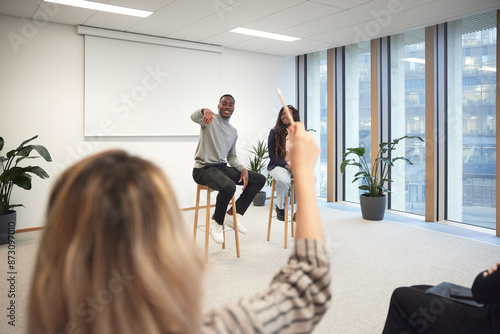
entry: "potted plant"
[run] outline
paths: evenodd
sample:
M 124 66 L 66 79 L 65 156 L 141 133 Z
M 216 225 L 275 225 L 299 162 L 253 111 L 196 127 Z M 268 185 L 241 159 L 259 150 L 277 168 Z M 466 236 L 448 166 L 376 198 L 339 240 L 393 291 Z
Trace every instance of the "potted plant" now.
M 359 167 L 359 171 L 354 176 L 352 183 L 362 179 L 361 185 L 358 188 L 366 192 L 360 195 L 360 204 L 363 218 L 371 220 L 382 220 L 385 212 L 386 200 L 385 193 L 390 192 L 385 183 L 392 182 L 388 177 L 391 168 L 396 160 L 401 160 L 408 164 L 413 164 L 410 160 L 405 157 L 391 157 L 391 152 L 395 150 L 398 143 L 404 139 L 411 139 L 416 138 L 423 142 L 423 138 L 416 136 L 405 136 L 395 139 L 390 142 L 384 142 L 380 143 L 377 155 L 372 166 L 368 162 L 364 147 L 348 148 L 343 155 L 344 160 L 340 167 L 341 173 L 345 173 L 347 165 Z M 356 155 L 359 159 L 345 159 L 352 154 Z
M 261 173 L 265 166 L 268 159 L 268 151 L 266 142 L 263 140 L 259 140 L 256 146 L 252 146 L 252 147 L 249 151 L 254 155 L 250 157 L 249 156 L 248 167 L 249 170 L 257 173 Z M 255 206 L 265 206 L 266 195 L 265 191 L 260 190 L 255 197 L 253 201 Z
M 24 205 L 20 204 L 12 204 L 10 201 L 13 188 L 17 186 L 30 191 L 32 184 L 32 174 L 44 179 L 49 177 L 45 170 L 38 166 L 30 166 L 22 167 L 18 164 L 26 159 L 32 159 L 40 157 L 49 162 L 52 161 L 48 151 L 43 145 L 25 145 L 39 136 L 35 136 L 22 142 L 20 146 L 10 151 L 4 156 L 0 156 L 1 173 L 0 176 L 0 245 L 8 243 L 9 235 L 13 234 L 15 230 L 16 220 L 16 212 L 13 208 Z M 0 136 L 0 151 L 3 149 L 5 141 Z M 30 155 L 34 151 L 39 155 Z

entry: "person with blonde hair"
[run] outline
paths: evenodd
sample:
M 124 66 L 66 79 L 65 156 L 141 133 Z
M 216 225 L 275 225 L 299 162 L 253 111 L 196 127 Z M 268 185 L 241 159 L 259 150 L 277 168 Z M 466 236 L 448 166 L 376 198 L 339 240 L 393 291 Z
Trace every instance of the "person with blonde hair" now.
M 28 333 L 121 333 L 266 333 L 311 332 L 325 313 L 331 299 L 329 261 L 324 244 L 322 227 L 315 195 L 313 167 L 319 152 L 318 145 L 298 122 L 291 130 L 291 155 L 296 177 L 298 204 L 301 213 L 297 220 L 296 238 L 293 251 L 288 262 L 276 275 L 268 288 L 250 298 L 241 298 L 238 302 L 216 309 L 202 316 L 201 306 L 203 261 L 199 250 L 187 232 L 173 189 L 161 169 L 152 163 L 119 150 L 106 151 L 81 160 L 62 174 L 52 189 L 46 215 L 46 225 L 41 238 L 30 296 Z

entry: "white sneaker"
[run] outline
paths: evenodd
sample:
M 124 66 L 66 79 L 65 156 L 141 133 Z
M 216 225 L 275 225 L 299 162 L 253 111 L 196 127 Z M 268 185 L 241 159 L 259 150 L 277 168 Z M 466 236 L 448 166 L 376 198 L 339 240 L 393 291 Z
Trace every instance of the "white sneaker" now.
M 229 227 L 233 229 L 234 229 L 234 223 L 233 216 L 228 214 L 227 213 L 224 220 L 224 224 Z M 248 233 L 247 232 L 247 229 L 245 228 L 241 222 L 241 219 L 240 219 L 242 216 L 238 214 L 237 218 L 238 220 L 237 224 L 238 226 L 238 232 L 244 234 Z
M 216 243 L 221 244 L 224 242 L 224 234 L 222 230 L 222 225 L 218 224 L 215 220 L 211 220 L 210 223 L 210 233 L 212 238 Z

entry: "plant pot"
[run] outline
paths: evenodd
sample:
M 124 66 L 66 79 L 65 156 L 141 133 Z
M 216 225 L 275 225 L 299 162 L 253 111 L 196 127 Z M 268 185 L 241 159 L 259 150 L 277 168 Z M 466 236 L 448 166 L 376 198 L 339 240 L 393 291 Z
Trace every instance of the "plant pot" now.
M 9 235 L 11 240 L 13 240 L 16 224 L 16 211 L 11 210 L 10 209 L 8 213 L 4 215 L 0 215 L 0 245 L 2 245 L 7 244 L 9 240 Z
M 384 217 L 386 205 L 386 196 L 376 197 L 371 197 L 366 194 L 362 194 L 360 197 L 360 205 L 363 219 L 370 220 L 382 220 Z
M 266 197 L 266 192 L 262 191 L 259 191 L 254 198 L 253 202 L 254 206 L 263 206 L 265 205 Z

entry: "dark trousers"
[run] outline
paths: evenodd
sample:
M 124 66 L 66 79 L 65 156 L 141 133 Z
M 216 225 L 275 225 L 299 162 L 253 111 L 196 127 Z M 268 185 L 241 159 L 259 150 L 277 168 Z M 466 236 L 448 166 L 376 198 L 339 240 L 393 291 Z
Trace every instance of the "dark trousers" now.
M 425 293 L 425 290 L 432 286 L 420 285 L 418 286 L 396 288 L 392 295 L 383 334 L 419 334 L 423 333 L 430 334 L 475 334 L 473 333 L 481 334 L 498 333 L 498 320 L 494 319 L 498 316 L 498 308 L 493 306 L 475 307 L 430 294 Z
M 218 191 L 214 216 L 215 221 L 222 225 L 225 217 L 228 205 L 232 198 L 236 190 L 236 185 L 243 185 L 243 182 L 238 182 L 242 174 L 236 168 L 228 166 L 224 164 L 214 166 L 193 169 L 193 178 L 196 183 L 207 186 L 214 190 Z M 248 184 L 236 201 L 236 212 L 242 215 L 245 213 L 255 196 L 264 185 L 267 180 L 262 174 L 248 171 Z

